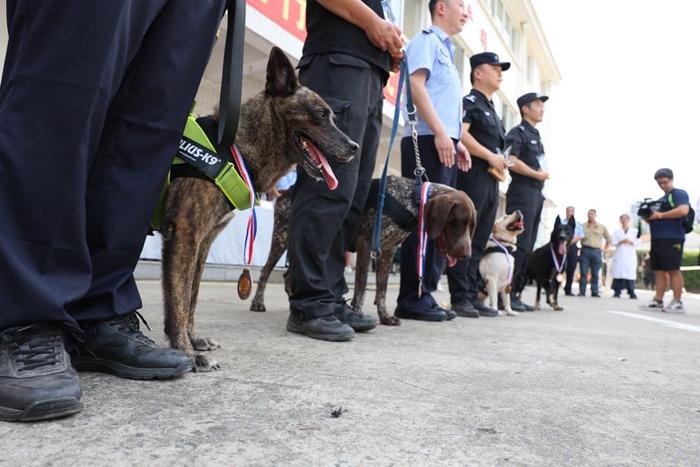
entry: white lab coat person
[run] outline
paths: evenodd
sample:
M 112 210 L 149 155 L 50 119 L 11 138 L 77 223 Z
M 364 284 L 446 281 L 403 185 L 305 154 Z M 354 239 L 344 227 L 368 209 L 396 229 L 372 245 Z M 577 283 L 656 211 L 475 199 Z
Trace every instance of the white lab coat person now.
M 640 242 L 637 229 L 630 227 L 630 217 L 625 214 L 619 217 L 622 227 L 613 233 L 612 238 L 612 244 L 615 248 L 615 250 L 612 261 L 611 273 L 613 280 L 614 297 L 619 297 L 623 288 L 626 288 L 630 298 L 636 298 L 634 291 L 634 287 L 637 274 L 637 260 L 636 247 Z

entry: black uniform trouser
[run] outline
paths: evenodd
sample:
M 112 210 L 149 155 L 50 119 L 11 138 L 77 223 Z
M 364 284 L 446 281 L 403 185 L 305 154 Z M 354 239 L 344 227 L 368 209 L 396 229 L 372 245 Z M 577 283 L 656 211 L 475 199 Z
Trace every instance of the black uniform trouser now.
M 544 199 L 540 188 L 524 183 L 510 183 L 506 196 L 506 213 L 510 214 L 518 209 L 522 212 L 524 219 L 524 231 L 517 237 L 517 248 L 514 254 L 514 267 L 511 296 L 519 297 L 526 284 L 526 275 L 529 257 L 536 241 Z
M 345 260 L 344 255 L 356 233 L 369 191 L 381 128 L 383 97 L 384 71 L 360 59 L 346 54 L 331 53 L 314 55 L 300 64 L 299 81 L 322 96 L 335 112 L 337 126 L 361 147 L 358 153 L 349 163 L 338 163 L 331 159 L 328 161 L 338 180 L 338 188 L 331 192 L 326 184 L 312 179 L 300 167 L 294 191 L 289 226 L 289 244 L 290 310 L 305 319 L 329 315 L 333 313 L 348 289 L 344 277 Z
M 438 304 L 430 294 L 436 290 L 438 282 L 446 264 L 445 258 L 438 253 L 435 241 L 429 238 L 427 243 L 421 297 L 418 296 L 417 255 L 418 233 L 414 230 L 403 242 L 401 252 L 401 276 L 399 296 L 397 301 L 398 305 L 409 311 L 416 312 L 425 312 Z M 434 143 L 434 135 L 423 135 L 418 137 L 418 146 L 421 158 L 421 163 L 426 170 L 426 174 L 430 182 L 439 183 L 451 186 L 455 186 L 457 174 L 457 165 L 449 168 L 441 163 Z M 415 158 L 413 141 L 411 137 L 404 137 L 401 141 L 401 160 L 402 176 L 409 178 L 414 178 Z
M 568 247 L 567 254 L 566 277 L 566 283 L 564 289 L 566 293 L 571 293 L 571 289 L 573 282 L 575 272 L 578 262 L 578 246 L 575 244 L 573 244 Z
M 165 176 L 173 159 L 191 105 L 208 59 L 224 7 L 224 0 L 108 0 L 92 1 L 58 0 L 26 1 L 8 1 L 9 42 L 0 94 L 0 324 L 0 329 L 25 323 L 52 321 L 78 327 L 76 322 L 106 319 L 138 309 L 141 303 L 133 274 Z
M 472 256 L 468 259 L 458 261 L 455 266 L 447 270 L 449 289 L 452 303 L 457 304 L 466 300 L 473 301 L 477 299 L 478 287 L 478 265 L 485 249 L 488 238 L 492 230 L 497 211 L 499 198 L 498 181 L 486 171 L 487 165 L 477 161 L 475 166 L 466 173 L 459 171 L 457 177 L 457 188 L 465 192 L 471 199 L 477 211 L 477 224 L 472 240 Z

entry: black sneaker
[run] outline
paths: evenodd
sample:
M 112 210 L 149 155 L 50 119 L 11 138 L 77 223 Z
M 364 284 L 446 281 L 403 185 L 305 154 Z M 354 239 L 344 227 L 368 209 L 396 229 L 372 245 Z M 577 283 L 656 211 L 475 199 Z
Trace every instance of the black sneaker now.
M 515 311 L 522 312 L 532 312 L 534 311 L 534 307 L 526 304 L 522 302 L 520 298 L 517 298 L 511 297 L 511 309 Z
M 287 323 L 287 330 L 293 332 L 305 335 L 312 338 L 329 341 L 348 341 L 354 337 L 355 333 L 352 327 L 338 320 L 335 316 L 331 315 L 306 320 L 302 320 L 297 314 L 292 312 L 289 317 Z
M 180 350 L 160 347 L 140 332 L 139 318 L 143 319 L 136 311 L 126 315 L 103 321 L 81 324 L 84 331 L 84 342 L 77 343 L 70 349 L 73 366 L 79 371 L 91 371 L 107 373 L 123 378 L 142 380 L 155 379 L 172 379 L 191 371 L 193 367 L 193 360 Z
M 9 328 L 0 333 L 0 420 L 25 422 L 50 419 L 67 416 L 81 411 L 81 390 L 78 377 L 65 350 L 65 334 L 61 329 L 45 324 L 33 324 L 33 325 Z
M 338 308 L 334 314 L 335 318 L 341 322 L 350 326 L 355 332 L 365 332 L 375 328 L 377 325 L 377 320 L 373 317 L 354 310 L 348 305 L 344 303 Z
M 478 300 L 474 300 L 473 303 L 474 308 L 476 309 L 481 317 L 498 317 L 498 311 L 487 306 L 482 302 Z
M 435 322 L 444 321 L 448 318 L 447 317 L 443 310 L 438 307 L 430 308 L 421 312 L 417 312 L 406 310 L 403 306 L 399 305 L 395 310 L 394 316 L 402 319 L 406 319 Z
M 451 304 L 451 308 L 458 316 L 462 317 L 475 318 L 479 318 L 479 313 L 477 309 L 473 305 L 470 301 L 462 301 L 464 302 L 455 303 Z

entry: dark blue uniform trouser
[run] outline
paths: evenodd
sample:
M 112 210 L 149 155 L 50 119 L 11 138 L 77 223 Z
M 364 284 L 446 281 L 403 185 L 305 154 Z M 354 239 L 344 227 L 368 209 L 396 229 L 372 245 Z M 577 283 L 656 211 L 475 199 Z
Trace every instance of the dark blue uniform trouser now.
M 476 301 L 478 292 L 478 265 L 484 251 L 496 217 L 499 197 L 498 181 L 485 170 L 488 166 L 484 161 L 474 159 L 476 164 L 467 172 L 458 172 L 457 181 L 457 188 L 465 192 L 471 199 L 477 210 L 477 224 L 472 240 L 472 256 L 468 259 L 458 261 L 454 267 L 447 270 L 449 288 L 452 304 L 457 304 L 466 300 Z
M 424 312 L 438 304 L 430 294 L 436 290 L 438 282 L 445 268 L 446 261 L 444 257 L 438 253 L 435 240 L 429 239 L 426 246 L 426 253 L 421 298 L 418 297 L 417 256 L 418 234 L 415 230 L 403 242 L 401 250 L 401 273 L 400 289 L 397 303 L 406 310 L 419 313 Z M 421 158 L 421 163 L 425 169 L 430 182 L 439 183 L 451 186 L 455 186 L 457 174 L 457 165 L 449 168 L 441 163 L 435 147 L 433 135 L 418 136 L 418 146 Z M 411 137 L 404 137 L 401 141 L 401 153 L 402 177 L 415 178 L 414 171 L 416 165 L 413 141 Z
M 506 195 L 506 213 L 511 213 L 520 210 L 524 218 L 524 231 L 517 237 L 517 248 L 514 254 L 514 267 L 511 296 L 519 297 L 526 284 L 526 274 L 529 256 L 534 246 L 537 236 L 544 199 L 540 188 L 525 183 L 511 182 Z
M 0 328 L 41 321 L 53 321 L 76 327 L 78 322 L 105 319 L 130 312 L 142 306 L 133 274 L 164 179 L 176 151 L 185 120 L 207 62 L 224 6 L 224 0 L 111 0 L 89 1 L 63 0 L 8 1 L 9 40 L 0 97 Z
M 583 246 L 581 252 L 579 259 L 580 271 L 581 278 L 580 279 L 579 295 L 584 295 L 586 290 L 587 282 L 587 274 L 590 268 L 591 274 L 591 281 L 590 285 L 592 294 L 598 294 L 599 288 L 599 274 L 602 263 L 602 253 L 600 249 Z
M 348 289 L 344 276 L 345 261 L 344 254 L 351 245 L 367 200 L 380 137 L 385 73 L 380 69 L 361 59 L 345 54 L 329 53 L 303 57 L 299 64 L 299 81 L 323 97 L 335 113 L 337 126 L 360 146 L 360 150 L 350 162 L 344 164 L 328 159 L 339 183 L 336 190 L 331 191 L 324 182 L 318 182 L 310 177 L 299 167 L 294 191 L 289 226 L 289 248 L 290 311 L 305 319 L 330 315 L 337 309 Z
M 575 244 L 573 244 L 568 247 L 567 253 L 566 276 L 566 281 L 564 289 L 566 293 L 571 293 L 574 276 L 575 272 L 578 262 L 578 246 Z

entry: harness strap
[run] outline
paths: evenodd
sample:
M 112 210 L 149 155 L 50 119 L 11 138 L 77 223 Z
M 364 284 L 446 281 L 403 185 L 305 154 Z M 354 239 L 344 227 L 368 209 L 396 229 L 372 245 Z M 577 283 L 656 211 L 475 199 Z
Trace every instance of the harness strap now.
M 409 232 L 413 231 L 416 227 L 418 222 L 417 216 L 410 210 L 388 193 L 385 194 L 384 214 L 386 215 L 404 231 Z M 365 210 L 376 208 L 377 204 L 377 197 L 380 179 L 373 179 L 371 185 Z

